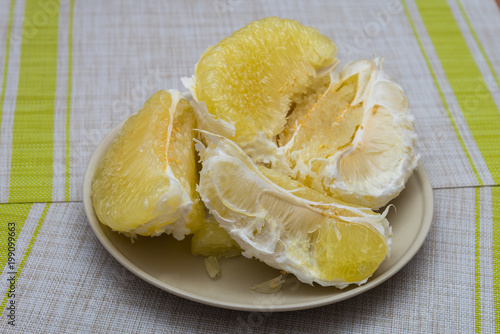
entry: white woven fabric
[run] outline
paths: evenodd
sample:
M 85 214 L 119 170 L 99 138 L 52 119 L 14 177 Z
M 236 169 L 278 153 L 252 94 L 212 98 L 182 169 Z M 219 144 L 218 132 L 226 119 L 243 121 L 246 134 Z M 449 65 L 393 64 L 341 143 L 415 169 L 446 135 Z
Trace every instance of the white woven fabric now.
M 103 247 L 94 235 L 84 216 L 82 205 L 78 203 L 52 204 L 18 284 L 19 294 L 16 298 L 19 304 L 16 333 L 116 333 L 120 332 L 131 333 L 324 333 L 336 332 L 349 333 L 371 332 L 376 333 L 473 333 L 475 328 L 474 283 L 474 209 L 474 188 L 436 190 L 434 224 L 426 241 L 413 260 L 400 272 L 377 288 L 344 302 L 309 310 L 281 313 L 250 313 L 220 309 L 181 299 L 144 282 L 120 265 Z M 493 333 L 492 321 L 493 315 L 491 285 L 485 283 L 483 291 L 483 332 Z M 28 223 L 35 225 L 38 217 L 33 217 Z M 2 320 L 3 332 L 9 329 Z
M 74 1 L 73 21 L 71 83 L 69 79 L 69 49 L 70 1 L 61 1 L 59 18 L 57 80 L 55 101 L 53 202 L 44 220 L 40 218 L 48 203 L 34 203 L 17 242 L 19 260 L 28 252 L 18 283 L 16 327 L 8 326 L 6 309 L 0 317 L 0 333 L 430 333 L 473 333 L 479 326 L 482 333 L 495 333 L 495 317 L 492 188 L 497 186 L 473 138 L 442 65 L 414 2 L 407 1 L 409 11 L 456 125 L 451 122 L 402 3 L 394 0 L 353 2 L 319 1 L 251 1 L 235 0 L 187 1 Z M 415 119 L 419 153 L 434 189 L 435 201 L 433 226 L 421 250 L 403 270 L 382 285 L 366 293 L 340 303 L 310 310 L 282 313 L 250 313 L 214 308 L 179 298 L 152 286 L 133 275 L 112 258 L 95 237 L 86 219 L 81 202 L 83 176 L 90 157 L 101 139 L 124 118 L 138 110 L 144 101 L 158 89 L 183 89 L 179 77 L 190 76 L 199 57 L 206 48 L 250 22 L 268 16 L 290 18 L 318 29 L 337 43 L 342 64 L 358 58 L 385 57 L 385 70 L 406 90 Z M 22 34 L 25 0 L 15 0 L 5 90 L 0 129 L 0 203 L 9 203 L 12 137 L 20 62 L 19 38 Z M 500 12 L 494 0 L 466 1 L 463 5 L 495 73 L 500 73 Z M 456 1 L 448 3 L 496 103 L 500 105 L 499 87 Z M 9 16 L 10 0 L 0 0 L 0 66 L 4 65 Z M 463 147 L 470 153 L 483 185 L 479 190 L 480 255 L 475 254 L 476 188 L 480 185 Z M 71 96 L 69 121 L 70 167 L 66 175 L 66 125 L 69 82 Z M 7 288 L 7 271 L 5 267 L 0 277 L 2 296 Z M 69 177 L 69 199 L 65 195 L 65 181 Z

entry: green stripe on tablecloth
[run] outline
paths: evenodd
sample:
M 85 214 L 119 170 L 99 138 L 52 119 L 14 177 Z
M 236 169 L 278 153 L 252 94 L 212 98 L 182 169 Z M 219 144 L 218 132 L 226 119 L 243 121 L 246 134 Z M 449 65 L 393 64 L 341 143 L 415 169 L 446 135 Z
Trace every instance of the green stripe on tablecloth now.
M 476 324 L 476 333 L 481 333 L 481 284 L 480 251 L 481 228 L 480 219 L 481 215 L 480 208 L 480 188 L 476 186 L 475 191 L 475 254 L 475 302 Z
M 405 0 L 402 0 L 403 6 L 415 37 L 424 58 L 427 66 L 433 79 L 434 84 L 439 94 L 442 103 L 446 111 L 447 116 L 454 130 L 456 136 L 460 143 L 462 149 L 468 161 L 479 184 L 482 185 L 482 182 L 476 167 L 466 146 L 462 136 L 459 131 L 453 116 L 444 95 L 428 56 L 424 48 L 415 26 L 415 25 L 412 19 Z
M 72 44 L 73 34 L 73 20 L 74 0 L 70 0 L 69 24 L 68 43 L 68 76 L 67 99 L 66 111 L 65 138 L 65 181 L 65 200 L 70 202 L 70 169 L 71 165 L 70 138 L 70 127 L 71 105 L 72 79 L 72 50 L 73 42 Z
M 11 167 L 9 194 L 9 202 L 52 202 L 53 177 L 54 123 L 57 59 L 57 48 L 59 3 L 55 1 L 33 0 L 26 0 L 22 34 L 18 87 L 13 127 Z
M 497 186 L 500 182 L 500 113 L 482 75 L 462 34 L 450 8 L 445 0 L 418 0 L 416 3 L 424 24 L 452 89 L 454 93 L 469 129 L 494 181 Z M 500 314 L 498 310 L 500 306 L 500 292 L 498 287 L 500 271 L 500 264 L 495 258 L 498 254 L 498 242 L 500 231 L 494 227 L 494 275 L 495 286 L 494 290 L 495 320 L 496 331 L 500 331 Z M 493 196 L 493 212 L 498 213 L 500 204 L 499 197 Z M 475 325 L 480 327 L 480 309 L 476 308 L 476 317 L 479 321 Z M 478 265 L 479 259 L 476 255 L 476 272 Z M 476 301 L 476 305 L 481 301 Z M 495 193 L 499 191 L 494 189 Z
M 16 281 L 17 281 L 23 269 L 29 255 L 38 236 L 40 229 L 44 222 L 48 211 L 50 207 L 50 203 L 46 204 L 40 217 L 34 232 L 31 238 L 27 248 L 25 251 L 21 261 L 16 267 L 15 274 L 14 276 Z M 9 293 L 8 288 L 0 305 L 0 310 L 4 310 L 4 309 L 9 298 Z
M 486 53 L 474 29 L 464 8 L 460 0 L 456 0 L 457 3 L 465 19 L 473 37 L 477 45 L 481 52 L 483 57 L 487 63 L 488 66 L 493 76 L 494 77 L 498 87 L 500 88 L 500 82 L 496 73 L 489 58 Z
M 9 227 L 13 228 L 15 233 L 15 238 L 16 242 L 33 204 L 0 204 L 0 256 L 1 254 L 0 263 L 0 267 L 3 271 L 7 262 L 8 256 L 9 238 Z M 15 253 L 16 260 L 18 255 L 19 254 Z M 9 223 L 14 224 L 9 226 Z M 17 267 L 17 264 L 14 266 Z
M 495 302 L 494 304 L 496 333 L 500 332 L 500 326 L 499 322 L 500 316 L 500 304 L 499 300 L 500 292 L 500 187 L 492 187 L 492 197 L 493 209 L 492 213 L 493 219 L 493 270 L 494 290 Z
M 450 8 L 445 0 L 418 0 L 416 3 L 427 31 L 460 107 L 471 133 L 496 184 L 500 184 L 500 113 L 491 94 L 453 15 Z
M 15 0 L 11 0 L 9 12 L 9 19 L 7 29 L 6 38 L 6 42 L 4 56 L 5 56 L 4 60 L 3 69 L 2 84 L 0 96 L 0 126 L 2 122 L 3 105 L 5 97 L 6 85 L 8 69 L 9 56 L 10 46 L 10 42 L 12 27 L 12 23 L 14 8 Z

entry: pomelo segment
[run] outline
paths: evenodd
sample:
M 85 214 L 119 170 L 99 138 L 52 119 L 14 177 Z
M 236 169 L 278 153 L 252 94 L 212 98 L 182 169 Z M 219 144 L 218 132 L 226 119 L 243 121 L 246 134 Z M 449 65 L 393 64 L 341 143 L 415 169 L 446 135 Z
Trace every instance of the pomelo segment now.
M 200 143 L 196 144 L 203 162 L 198 190 L 204 202 L 219 223 L 241 247 L 245 256 L 254 257 L 271 266 L 294 274 L 303 282 L 311 284 L 315 282 L 325 286 L 336 286 L 342 288 L 352 283 L 362 284 L 370 277 L 387 255 L 390 249 L 390 229 L 384 215 L 378 214 L 368 209 L 345 203 L 319 193 L 289 178 L 264 167 L 255 165 L 247 155 L 233 142 L 223 137 L 206 134 L 211 142 L 206 148 Z
M 316 29 L 304 26 L 296 21 L 274 17 L 269 17 L 251 23 L 221 41 L 216 45 L 207 49 L 196 66 L 194 79 L 184 81 L 197 103 L 195 106 L 203 129 L 222 134 L 231 139 L 242 141 L 251 140 L 260 131 L 268 138 L 275 136 L 282 131 L 286 123 L 286 117 L 294 98 L 305 92 L 323 69 L 333 66 L 336 62 L 336 47 L 332 41 L 319 33 Z
M 179 239 L 199 229 L 203 225 L 204 208 L 195 189 L 197 180 L 195 153 L 193 139 L 196 122 L 194 113 L 188 101 L 177 91 L 158 91 L 146 102 L 140 111 L 127 119 L 96 170 L 92 183 L 92 200 L 96 214 L 101 222 L 115 230 L 133 237 L 137 235 L 151 236 L 168 233 Z

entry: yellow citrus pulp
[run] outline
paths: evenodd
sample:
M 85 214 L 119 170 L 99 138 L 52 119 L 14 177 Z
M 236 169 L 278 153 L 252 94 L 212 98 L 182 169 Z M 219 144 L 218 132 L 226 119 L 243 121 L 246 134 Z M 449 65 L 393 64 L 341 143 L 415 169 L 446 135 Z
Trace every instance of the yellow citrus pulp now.
M 195 189 L 198 176 L 197 173 L 193 138 L 196 121 L 193 110 L 187 100 L 181 97 L 178 91 L 159 91 L 149 99 L 138 113 L 128 118 L 120 130 L 119 134 L 108 149 L 96 171 L 92 183 L 92 200 L 96 214 L 100 221 L 114 230 L 131 236 L 140 235 L 150 236 L 165 233 L 173 234 L 174 238 L 181 239 L 186 235 L 199 229 L 203 224 L 204 208 Z

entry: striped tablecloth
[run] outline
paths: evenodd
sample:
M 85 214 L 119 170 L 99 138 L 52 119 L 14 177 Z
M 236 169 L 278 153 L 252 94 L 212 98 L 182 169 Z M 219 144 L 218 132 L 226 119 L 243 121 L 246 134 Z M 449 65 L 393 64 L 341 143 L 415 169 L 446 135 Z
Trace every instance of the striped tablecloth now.
M 500 9 L 495 1 L 428 0 L 350 1 L 245 1 L 241 0 L 163 1 L 0 0 L 0 265 L 1 333 L 180 333 L 232 332 L 250 333 L 357 332 L 390 333 L 500 333 Z M 180 77 L 189 76 L 203 50 L 253 20 L 272 15 L 294 19 L 318 29 L 337 43 L 341 62 L 378 55 L 385 58 L 385 70 L 405 88 L 415 117 L 421 161 L 431 180 L 435 197 L 435 213 L 431 231 L 421 250 L 401 272 L 377 288 L 344 302 L 310 310 L 282 313 L 250 313 L 220 309 L 185 300 L 151 286 L 127 271 L 106 252 L 91 230 L 83 211 L 81 190 L 85 167 L 96 145 L 113 126 L 139 108 L 146 98 L 159 88 L 181 88 Z M 15 257 L 9 260 L 9 233 L 15 235 Z M 15 304 L 15 326 L 8 322 L 12 300 Z M 9 296 L 12 281 L 16 292 Z

